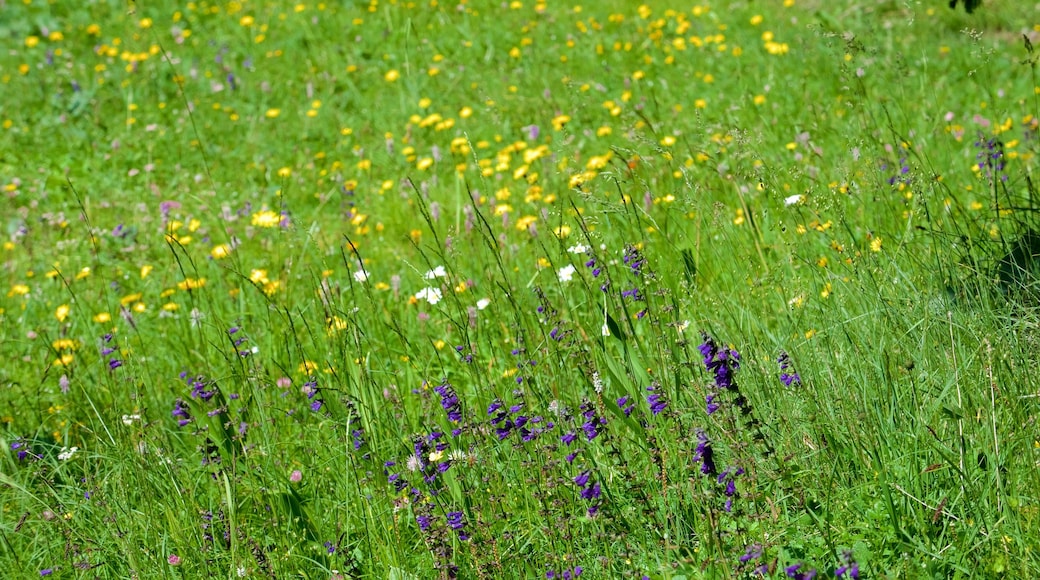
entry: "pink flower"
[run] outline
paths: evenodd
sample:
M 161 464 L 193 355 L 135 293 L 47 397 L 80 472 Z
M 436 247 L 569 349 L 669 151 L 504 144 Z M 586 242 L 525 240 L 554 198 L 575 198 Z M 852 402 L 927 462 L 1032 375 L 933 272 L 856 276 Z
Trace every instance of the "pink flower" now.
M 181 559 L 178 555 L 174 554 L 171 554 L 168 558 L 168 563 L 172 566 L 179 566 L 181 563 Z
M 294 483 L 301 481 L 302 477 L 302 472 L 299 470 L 293 470 L 290 476 L 290 481 Z

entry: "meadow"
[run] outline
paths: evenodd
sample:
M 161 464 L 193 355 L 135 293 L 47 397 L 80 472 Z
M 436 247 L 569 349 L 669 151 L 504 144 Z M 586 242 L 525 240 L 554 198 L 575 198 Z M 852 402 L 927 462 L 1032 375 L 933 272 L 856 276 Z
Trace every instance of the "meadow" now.
M 5 202 L 0 303 L 0 569 L 4 578 L 800 578 L 1027 578 L 1040 576 L 1040 409 L 1036 175 L 1040 120 L 1040 4 L 989 0 L 971 14 L 942 0 L 596 3 L 460 0 L 236 1 L 8 0 L 0 3 L 0 184 Z

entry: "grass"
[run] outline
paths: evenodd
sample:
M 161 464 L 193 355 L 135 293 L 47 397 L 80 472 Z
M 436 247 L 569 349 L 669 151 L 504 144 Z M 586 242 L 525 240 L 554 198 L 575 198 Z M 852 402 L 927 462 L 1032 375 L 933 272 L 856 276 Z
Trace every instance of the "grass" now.
M 450 3 L 25 2 L 2 9 L 0 184 L 6 198 L 0 387 L 0 567 L 21 577 L 596 578 L 862 577 L 867 578 L 1033 577 L 1040 571 L 1037 328 L 1034 259 L 1038 96 L 1035 7 L 991 0 L 970 16 L 941 2 L 653 4 Z

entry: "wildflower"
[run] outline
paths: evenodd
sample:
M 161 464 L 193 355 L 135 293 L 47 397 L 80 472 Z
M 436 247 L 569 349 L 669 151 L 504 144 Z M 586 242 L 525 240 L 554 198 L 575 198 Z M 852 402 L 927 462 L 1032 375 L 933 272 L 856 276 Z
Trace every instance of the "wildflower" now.
M 486 298 L 482 298 L 477 301 L 476 306 L 478 310 L 483 310 L 491 303 L 490 299 Z
M 724 507 L 725 511 L 729 513 L 732 509 L 733 499 L 736 493 L 736 489 L 735 478 L 745 473 L 744 469 L 740 467 L 730 467 L 717 476 L 717 482 L 720 484 L 725 484 L 724 493 L 727 497 Z
M 451 385 L 446 382 L 439 385 L 434 388 L 435 392 L 441 397 L 441 406 L 447 413 L 449 421 L 453 423 L 459 423 L 462 419 L 462 413 L 460 400 Z
M 646 262 L 639 249 L 634 246 L 629 245 L 625 249 L 623 260 L 625 264 L 629 267 L 632 273 L 637 275 L 641 274 L 642 269 Z
M 430 280 L 441 277 L 446 277 L 447 273 L 444 266 L 438 266 L 432 270 L 428 271 L 424 274 L 424 279 Z
M 434 287 L 428 287 L 421 290 L 417 293 L 414 296 L 416 300 L 421 300 L 425 299 L 429 304 L 434 305 L 438 303 L 442 298 L 442 292 L 440 288 Z
M 597 417 L 592 402 L 586 400 L 579 406 L 585 421 L 582 425 L 582 429 L 588 441 L 594 440 L 601 432 L 606 423 L 605 419 Z
M 785 198 L 784 203 L 785 206 L 789 206 L 797 204 L 803 201 L 804 197 L 802 194 L 796 194 Z
M 41 577 L 43 577 L 49 576 L 53 573 L 53 569 L 49 568 L 46 568 L 41 570 L 40 571 L 39 573 Z
M 780 380 L 784 385 L 789 387 L 793 385 L 800 386 L 801 382 L 800 375 L 793 370 L 793 364 L 790 359 L 789 354 L 782 351 L 777 360 L 780 367 Z
M 810 580 L 816 577 L 816 570 L 810 570 L 807 572 L 801 572 L 799 571 L 803 564 L 797 563 L 785 568 L 785 573 L 787 577 L 797 580 Z
M 716 466 L 714 460 L 714 453 L 709 439 L 705 431 L 698 429 L 697 434 L 698 443 L 692 461 L 701 463 L 701 473 L 707 476 L 711 476 L 716 474 Z
M 658 415 L 667 408 L 667 402 L 662 394 L 656 391 L 659 385 L 654 385 L 646 388 L 646 390 L 650 393 L 646 398 L 648 404 L 653 415 Z
M 859 580 L 859 565 L 853 558 L 853 553 L 847 550 L 843 552 L 842 557 L 843 564 L 835 570 L 835 576 L 839 578 L 847 578 L 851 580 Z
M 635 404 L 629 402 L 630 398 L 626 395 L 619 398 L 616 400 L 618 406 L 622 411 L 626 417 L 630 416 L 634 408 Z
M 77 452 L 79 448 L 75 446 L 69 448 L 63 446 L 57 457 L 61 461 L 66 461 L 71 458 Z
M 183 560 L 179 556 L 175 554 L 171 554 L 167 559 L 168 563 L 172 566 L 179 566 Z
M 463 518 L 463 512 L 457 511 L 446 513 L 446 520 L 449 527 L 457 532 L 458 536 L 461 541 L 465 541 L 469 539 L 469 537 L 466 533 L 464 528 L 465 524 Z
M 299 483 L 302 479 L 302 472 L 299 470 L 293 470 L 290 475 L 289 480 L 294 483 Z
M 742 564 L 754 559 L 757 559 L 761 557 L 763 553 L 762 546 L 759 544 L 754 544 L 746 548 L 745 554 L 740 557 L 739 560 Z
M 281 220 L 281 216 L 277 213 L 268 209 L 264 209 L 252 215 L 251 220 L 251 225 L 264 228 L 269 228 L 278 226 Z
M 175 402 L 175 406 L 171 414 L 173 417 L 178 418 L 178 426 L 183 427 L 192 422 L 193 419 L 188 409 L 185 405 L 182 399 L 178 398 Z
M 572 279 L 575 272 L 575 267 L 572 265 L 568 265 L 558 270 L 558 275 L 560 282 L 570 282 Z

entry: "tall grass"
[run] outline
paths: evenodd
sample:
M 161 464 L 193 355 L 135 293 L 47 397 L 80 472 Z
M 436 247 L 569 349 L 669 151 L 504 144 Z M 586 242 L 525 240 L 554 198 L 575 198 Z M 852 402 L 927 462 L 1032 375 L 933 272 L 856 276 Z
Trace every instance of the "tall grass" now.
M 142 3 L 46 4 L 27 2 L 4 7 L 0 171 L 8 206 L 3 254 L 10 289 L 0 297 L 3 330 L 0 567 L 16 577 L 184 577 L 431 578 L 1030 577 L 1038 571 L 1038 477 L 1034 185 L 1037 139 L 1034 8 L 993 2 L 970 15 L 918 3 L 824 6 L 811 3 L 676 5 L 497 3 Z

